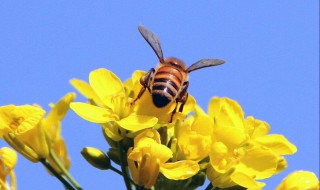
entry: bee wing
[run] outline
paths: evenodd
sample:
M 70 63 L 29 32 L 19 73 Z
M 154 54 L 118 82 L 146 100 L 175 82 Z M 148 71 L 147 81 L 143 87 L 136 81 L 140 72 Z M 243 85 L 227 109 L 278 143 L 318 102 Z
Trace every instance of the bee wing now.
M 225 62 L 224 60 L 216 59 L 202 59 L 193 64 L 189 67 L 187 68 L 186 72 L 190 73 L 191 72 L 195 70 L 200 69 L 206 67 L 216 66 L 219 65 L 226 63 Z
M 139 31 L 144 38 L 152 48 L 156 54 L 160 62 L 162 63 L 164 62 L 162 50 L 160 44 L 160 42 L 157 36 L 152 32 L 146 28 L 140 25 L 139 24 L 138 29 Z

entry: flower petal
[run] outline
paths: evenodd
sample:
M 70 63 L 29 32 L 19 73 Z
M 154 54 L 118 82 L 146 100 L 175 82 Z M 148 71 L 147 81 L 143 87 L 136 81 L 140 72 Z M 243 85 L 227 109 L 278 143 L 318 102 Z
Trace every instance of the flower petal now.
M 276 172 L 278 161 L 278 157 L 273 151 L 269 149 L 265 149 L 264 147 L 256 145 L 245 150 L 245 154 L 241 157 L 239 164 L 235 167 L 237 167 L 237 171 L 242 171 L 240 172 L 245 173 L 250 176 L 255 176 L 257 180 L 258 179 L 264 179 L 269 177 L 275 174 Z
M 74 100 L 75 96 L 76 96 L 75 93 L 69 93 L 66 95 L 58 101 L 58 103 L 52 106 L 52 108 L 47 117 L 43 119 L 42 124 L 44 126 L 45 130 L 51 141 L 53 141 L 53 142 L 59 138 L 60 134 L 60 122 L 64 117 L 68 111 L 70 107 L 70 103 Z
M 77 90 L 84 96 L 90 100 L 92 100 L 97 104 L 101 106 L 103 106 L 104 105 L 100 98 L 99 98 L 90 85 L 86 82 L 82 80 L 76 79 L 71 79 L 70 82 L 73 87 Z
M 289 142 L 283 135 L 276 134 L 272 134 L 270 135 L 262 136 L 256 139 L 256 142 L 258 142 L 267 147 L 271 149 L 277 154 L 283 155 L 290 154 L 294 154 L 297 150 L 296 146 Z
M 189 160 L 182 160 L 184 161 L 180 161 L 171 163 L 167 163 L 160 165 L 160 171 L 163 175 L 169 179 L 177 180 L 181 180 L 189 178 L 197 174 L 200 169 L 200 168 L 197 162 Z
M 90 85 L 95 92 L 102 101 L 103 101 L 104 105 L 110 105 L 111 98 L 120 94 L 124 94 L 124 89 L 123 85 L 121 81 L 115 74 L 108 70 L 103 68 L 102 68 L 95 70 L 90 73 L 89 78 Z
M 208 108 L 208 113 L 210 117 L 214 118 L 215 122 L 215 125 L 219 127 L 222 126 L 231 126 L 239 128 L 244 128 L 244 114 L 240 105 L 234 100 L 227 98 L 222 98 L 214 97 L 210 100 Z
M 81 117 L 86 120 L 96 123 L 105 123 L 109 121 L 113 121 L 117 118 L 116 117 L 113 113 L 113 112 L 108 109 L 104 108 L 102 108 L 92 105 L 80 102 L 75 102 L 70 104 L 70 108 L 74 111 Z
M 238 128 L 231 126 L 226 126 L 222 127 L 218 127 L 214 129 L 214 135 L 213 137 L 215 141 L 219 141 L 224 143 L 229 149 L 233 149 L 246 140 L 246 135 L 244 131 L 240 128 Z
M 249 176 L 245 173 L 237 172 L 235 172 L 230 176 L 232 180 L 233 181 L 239 185 L 248 189 L 257 190 L 262 189 L 263 186 L 265 186 L 265 184 L 261 182 L 257 182 L 253 179 L 254 178 Z
M 116 123 L 126 130 L 135 131 L 136 131 L 152 127 L 157 123 L 158 119 L 154 117 L 145 115 L 137 115 L 133 113 L 134 114 L 129 115 L 129 116 L 118 121 L 116 121 Z
M 252 116 L 248 116 L 245 121 L 246 126 L 246 130 L 247 130 L 249 135 L 251 138 L 252 139 L 258 138 L 258 137 L 266 135 L 269 132 L 270 128 L 269 124 L 267 122 L 256 119 Z

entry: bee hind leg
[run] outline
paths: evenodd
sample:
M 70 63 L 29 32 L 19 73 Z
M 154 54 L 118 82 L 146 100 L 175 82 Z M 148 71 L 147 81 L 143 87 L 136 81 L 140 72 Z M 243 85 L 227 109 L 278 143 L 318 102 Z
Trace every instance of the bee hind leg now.
M 179 112 L 182 112 L 183 110 L 183 108 L 187 100 L 188 96 L 187 90 L 189 85 L 189 82 L 187 81 L 185 81 L 182 86 L 181 90 L 177 98 L 176 99 L 176 105 L 171 115 L 170 123 L 172 122 L 174 114 L 176 113 L 177 108 L 179 101 L 181 104 L 179 108 Z

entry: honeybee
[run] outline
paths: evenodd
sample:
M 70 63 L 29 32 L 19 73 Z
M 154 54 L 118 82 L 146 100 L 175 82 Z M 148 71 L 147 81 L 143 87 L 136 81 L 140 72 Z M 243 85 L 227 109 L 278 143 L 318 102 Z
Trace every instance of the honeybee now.
M 146 28 L 140 25 L 138 28 L 139 31 L 143 37 L 151 47 L 159 59 L 159 63 L 156 68 L 151 68 L 144 76 L 140 78 L 140 83 L 142 87 L 136 98 L 134 99 L 132 103 L 135 103 L 144 93 L 147 88 L 152 97 L 153 103 L 156 107 L 161 108 L 175 101 L 176 105 L 171 115 L 170 122 L 171 124 L 173 117 L 177 110 L 178 103 L 182 103 L 179 108 L 179 112 L 182 112 L 188 97 L 188 93 L 187 91 L 189 84 L 188 77 L 188 73 L 201 68 L 215 66 L 225 63 L 225 61 L 218 59 L 202 59 L 196 62 L 187 68 L 184 62 L 176 58 L 172 57 L 165 59 L 163 57 L 162 49 L 158 37 L 152 32 Z

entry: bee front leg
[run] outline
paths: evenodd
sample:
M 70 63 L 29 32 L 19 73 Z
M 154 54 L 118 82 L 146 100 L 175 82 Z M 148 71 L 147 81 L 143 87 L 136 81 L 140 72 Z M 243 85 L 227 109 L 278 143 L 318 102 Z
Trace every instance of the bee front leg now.
M 142 96 L 146 89 L 151 93 L 150 87 L 149 86 L 155 72 L 155 69 L 153 68 L 151 68 L 144 76 L 140 78 L 140 84 L 143 86 L 139 92 L 137 96 L 133 101 L 131 104 L 133 104 Z
M 183 84 L 179 94 L 177 98 L 176 99 L 176 105 L 171 115 L 170 123 L 172 122 L 174 114 L 176 113 L 177 108 L 179 101 L 181 104 L 179 108 L 179 112 L 182 112 L 183 110 L 183 108 L 187 100 L 188 96 L 187 90 L 189 85 L 189 82 L 187 81 L 186 80 Z

